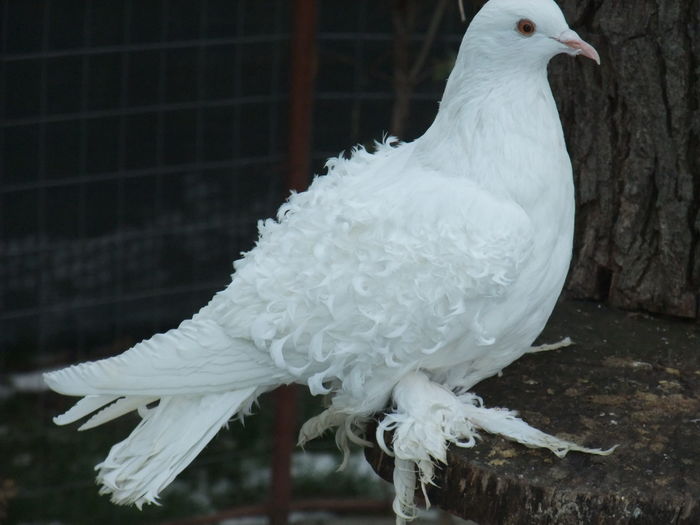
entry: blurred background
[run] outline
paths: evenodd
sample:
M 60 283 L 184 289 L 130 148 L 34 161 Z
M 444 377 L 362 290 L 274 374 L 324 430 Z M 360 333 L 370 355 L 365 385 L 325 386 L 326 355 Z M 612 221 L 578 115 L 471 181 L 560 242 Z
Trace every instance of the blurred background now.
M 0 0 L 0 511 L 9 500 L 8 523 L 160 523 L 268 500 L 274 410 L 267 398 L 256 416 L 221 433 L 163 496 L 163 506 L 138 511 L 114 507 L 97 494 L 92 468 L 135 425 L 133 417 L 84 433 L 52 426 L 51 417 L 66 409 L 70 401 L 44 392 L 35 371 L 77 361 L 112 355 L 157 332 L 177 326 L 229 282 L 233 261 L 254 245 L 257 220 L 272 216 L 288 194 L 289 176 L 291 59 L 294 18 L 302 4 L 315 13 L 312 27 L 317 59 L 309 58 L 313 76 L 308 176 L 322 173 L 325 160 L 360 143 L 369 146 L 388 131 L 407 141 L 418 137 L 431 122 L 467 23 L 461 20 L 457 0 L 355 0 Z M 683 0 L 670 5 L 642 0 L 633 12 L 610 0 L 560 1 L 572 27 L 599 49 L 604 63 L 598 68 L 559 56 L 550 69 L 576 173 L 578 209 L 576 252 L 566 293 L 573 297 L 607 301 L 614 306 L 697 320 L 700 283 L 700 125 L 698 2 Z M 347 473 L 333 473 L 339 457 L 330 438 L 291 458 L 295 497 L 358 497 L 385 500 L 389 492 L 356 453 Z M 320 401 L 302 398 L 299 420 L 320 411 Z M 483 2 L 464 1 L 467 22 Z
M 290 56 L 294 2 L 283 0 L 189 0 L 101 1 L 2 0 L 1 5 L 0 240 L 0 477 L 11 497 L 8 521 L 21 523 L 153 523 L 268 500 L 273 406 L 267 398 L 256 415 L 222 433 L 163 497 L 163 506 L 138 511 L 116 507 L 97 494 L 93 469 L 114 442 L 126 436 L 136 421 L 130 417 L 87 433 L 52 426 L 51 417 L 66 409 L 70 400 L 43 392 L 36 370 L 114 354 L 155 333 L 175 327 L 229 283 L 233 260 L 254 245 L 257 220 L 272 216 L 287 194 L 288 167 Z M 317 1 L 316 48 L 311 164 L 306 177 L 322 172 L 325 160 L 358 143 L 370 145 L 392 126 L 394 15 L 411 16 L 406 51 L 413 56 L 421 47 L 433 13 L 432 6 L 404 6 L 363 0 L 355 2 Z M 389 493 L 357 454 L 346 474 L 334 474 L 340 458 L 331 438 L 293 456 L 294 497 L 385 497 Z M 454 2 L 443 2 L 444 12 L 411 96 L 410 118 L 405 122 L 405 137 L 417 137 L 430 123 L 465 26 Z M 321 410 L 320 401 L 301 399 L 302 418 Z

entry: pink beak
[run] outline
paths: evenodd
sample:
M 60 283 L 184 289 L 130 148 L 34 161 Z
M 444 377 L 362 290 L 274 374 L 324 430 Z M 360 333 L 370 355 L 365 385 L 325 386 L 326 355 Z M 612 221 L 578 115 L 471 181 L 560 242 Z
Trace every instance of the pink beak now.
M 578 34 L 570 29 L 560 34 L 555 40 L 567 46 L 574 51 L 570 54 L 584 56 L 593 60 L 600 66 L 600 57 L 595 48 L 580 38 Z

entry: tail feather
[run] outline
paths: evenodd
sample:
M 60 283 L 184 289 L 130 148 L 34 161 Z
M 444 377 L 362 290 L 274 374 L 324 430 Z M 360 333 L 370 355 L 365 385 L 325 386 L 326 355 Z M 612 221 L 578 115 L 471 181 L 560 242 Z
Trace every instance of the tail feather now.
M 112 395 L 89 395 L 79 400 L 69 410 L 62 414 L 53 418 L 53 422 L 57 425 L 64 425 L 72 423 L 101 408 L 115 401 L 120 396 Z
M 100 494 L 111 494 L 111 500 L 118 504 L 136 504 L 140 509 L 144 503 L 156 503 L 159 494 L 195 457 L 230 418 L 238 412 L 245 411 L 260 392 L 254 386 L 244 389 L 216 394 L 163 397 L 156 408 L 140 410 L 143 420 L 125 440 L 113 446 L 105 460 L 96 467 L 98 471 L 97 480 L 102 486 Z
M 152 337 L 120 355 L 99 361 L 80 364 L 45 374 L 44 379 L 51 389 L 66 395 L 83 396 L 70 410 L 54 418 L 55 424 L 64 425 L 93 414 L 79 429 L 84 430 L 103 424 L 136 409 L 142 420 L 125 440 L 113 446 L 105 460 L 97 466 L 97 480 L 102 486 L 99 492 L 110 494 L 113 502 L 120 504 L 135 504 L 140 508 L 143 504 L 156 502 L 158 495 L 195 457 L 232 416 L 246 414 L 259 394 L 280 383 L 289 382 L 285 372 L 274 367 L 268 355 L 257 350 L 251 342 L 232 336 L 204 309 L 192 319 L 184 321 L 178 328 Z M 157 406 L 148 408 L 156 400 Z
M 128 396 L 130 397 L 120 398 L 115 402 L 99 411 L 78 428 L 78 430 L 85 430 L 96 427 L 102 424 L 117 418 L 131 411 L 144 408 L 150 403 L 157 401 L 159 397 L 137 396 Z

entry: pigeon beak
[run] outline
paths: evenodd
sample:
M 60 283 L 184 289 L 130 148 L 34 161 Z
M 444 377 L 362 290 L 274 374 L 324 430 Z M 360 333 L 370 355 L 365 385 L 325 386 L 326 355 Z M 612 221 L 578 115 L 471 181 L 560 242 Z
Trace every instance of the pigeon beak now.
M 580 38 L 576 32 L 572 30 L 566 30 L 554 39 L 571 49 L 570 54 L 575 55 L 582 55 L 595 61 L 600 66 L 600 57 L 595 48 Z

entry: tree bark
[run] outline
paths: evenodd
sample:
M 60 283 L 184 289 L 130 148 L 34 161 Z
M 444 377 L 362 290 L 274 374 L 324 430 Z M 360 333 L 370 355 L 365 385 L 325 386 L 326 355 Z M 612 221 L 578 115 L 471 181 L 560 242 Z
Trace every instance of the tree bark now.
M 577 298 L 607 299 L 615 306 L 698 319 L 700 286 L 700 0 L 661 1 L 563 0 L 561 5 L 571 26 L 599 50 L 603 64 L 597 69 L 586 61 L 556 58 L 551 67 L 551 81 L 564 123 L 576 178 L 578 212 L 574 260 L 566 289 Z
M 0 478 L 0 524 L 7 516 L 7 510 L 10 502 L 16 495 L 16 488 L 14 480 L 8 479 L 4 479 Z
M 415 0 L 395 0 L 392 9 L 393 41 L 393 83 L 395 99 L 392 109 L 390 131 L 391 135 L 400 138 L 404 137 L 405 126 L 410 114 L 411 97 L 422 73 L 431 48 L 433 44 L 447 5 L 447 0 L 440 0 L 426 9 L 426 5 L 421 5 Z M 427 30 L 418 52 L 415 57 L 411 55 L 411 35 L 416 31 L 417 16 L 432 12 Z

